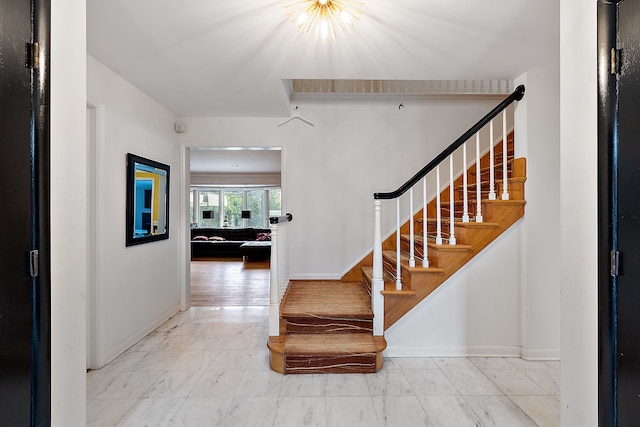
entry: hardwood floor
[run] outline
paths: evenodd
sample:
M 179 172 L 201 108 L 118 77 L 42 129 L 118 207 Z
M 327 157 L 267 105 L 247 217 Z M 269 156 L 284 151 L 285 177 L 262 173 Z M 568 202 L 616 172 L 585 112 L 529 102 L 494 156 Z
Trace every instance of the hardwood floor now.
M 268 261 L 249 261 L 244 264 L 241 260 L 217 259 L 203 260 L 191 261 L 191 305 L 195 307 L 202 306 L 269 306 L 269 279 L 270 273 Z

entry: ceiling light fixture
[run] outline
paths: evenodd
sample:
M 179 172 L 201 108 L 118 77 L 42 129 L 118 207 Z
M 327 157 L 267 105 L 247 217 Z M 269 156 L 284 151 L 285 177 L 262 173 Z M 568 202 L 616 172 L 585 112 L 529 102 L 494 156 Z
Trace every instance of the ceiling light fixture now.
M 313 33 L 316 40 L 319 38 L 325 41 L 330 34 L 335 40 L 338 30 L 344 31 L 348 29 L 353 25 L 353 21 L 358 19 L 357 15 L 358 9 L 364 3 L 354 0 L 294 0 L 287 6 L 293 9 L 288 15 L 297 26 L 299 31 L 309 34 Z

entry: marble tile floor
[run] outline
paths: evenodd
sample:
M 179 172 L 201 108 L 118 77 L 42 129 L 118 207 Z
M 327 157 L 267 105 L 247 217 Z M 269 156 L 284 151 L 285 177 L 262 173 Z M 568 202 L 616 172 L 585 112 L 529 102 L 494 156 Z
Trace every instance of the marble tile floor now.
M 560 364 L 553 361 L 528 362 L 518 358 L 389 358 L 384 360 L 384 368 L 376 374 L 324 375 L 281 375 L 270 370 L 266 346 L 268 307 L 236 307 L 196 307 L 176 315 L 105 367 L 87 373 L 87 417 L 89 426 L 173 426 L 177 427 L 236 426 L 347 426 L 413 426 L 534 426 L 551 427 L 560 425 L 560 407 L 559 398 Z

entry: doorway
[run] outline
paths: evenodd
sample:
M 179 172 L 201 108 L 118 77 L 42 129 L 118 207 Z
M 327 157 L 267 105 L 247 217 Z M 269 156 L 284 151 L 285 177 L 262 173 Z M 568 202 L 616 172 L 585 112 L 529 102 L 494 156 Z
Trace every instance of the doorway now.
M 185 252 L 185 299 L 193 306 L 223 305 L 238 306 L 269 305 L 269 280 L 270 274 L 268 257 L 252 258 L 243 258 L 241 252 L 236 253 L 225 250 L 223 254 L 191 260 L 191 238 L 205 227 L 209 235 L 212 230 L 220 228 L 222 232 L 240 230 L 268 231 L 268 218 L 274 215 L 272 196 L 277 193 L 278 213 L 284 208 L 283 151 L 281 147 L 185 147 L 185 192 L 188 196 L 183 202 L 190 226 L 185 237 L 189 246 Z
M 98 369 L 105 364 L 100 346 L 101 342 L 100 304 L 96 303 L 100 300 L 98 281 L 100 266 L 100 258 L 98 254 L 100 246 L 99 224 L 100 220 L 100 210 L 98 204 L 98 196 L 101 192 L 101 173 L 99 158 L 104 143 L 105 133 L 104 129 L 105 115 L 105 106 L 89 99 L 86 110 L 87 144 L 87 192 L 86 196 L 87 204 L 87 268 L 86 291 L 87 298 L 86 319 L 86 369 Z

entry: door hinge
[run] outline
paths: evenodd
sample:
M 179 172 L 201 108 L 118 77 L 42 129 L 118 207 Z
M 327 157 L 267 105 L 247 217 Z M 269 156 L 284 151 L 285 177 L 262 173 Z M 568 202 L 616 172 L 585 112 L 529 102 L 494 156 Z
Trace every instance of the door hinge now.
M 620 74 L 621 69 L 622 51 L 621 49 L 616 49 L 612 47 L 611 50 L 611 56 L 610 60 L 611 66 L 610 73 L 614 75 Z
M 30 276 L 36 278 L 34 277 L 38 277 L 39 273 L 39 251 L 37 250 L 33 250 L 29 252 L 29 258 Z
M 27 67 L 30 68 L 38 69 L 40 64 L 40 51 L 38 42 L 37 42 L 27 44 Z
M 621 252 L 612 250 L 610 253 L 610 273 L 611 277 L 615 277 L 619 275 L 620 261 L 620 253 Z

